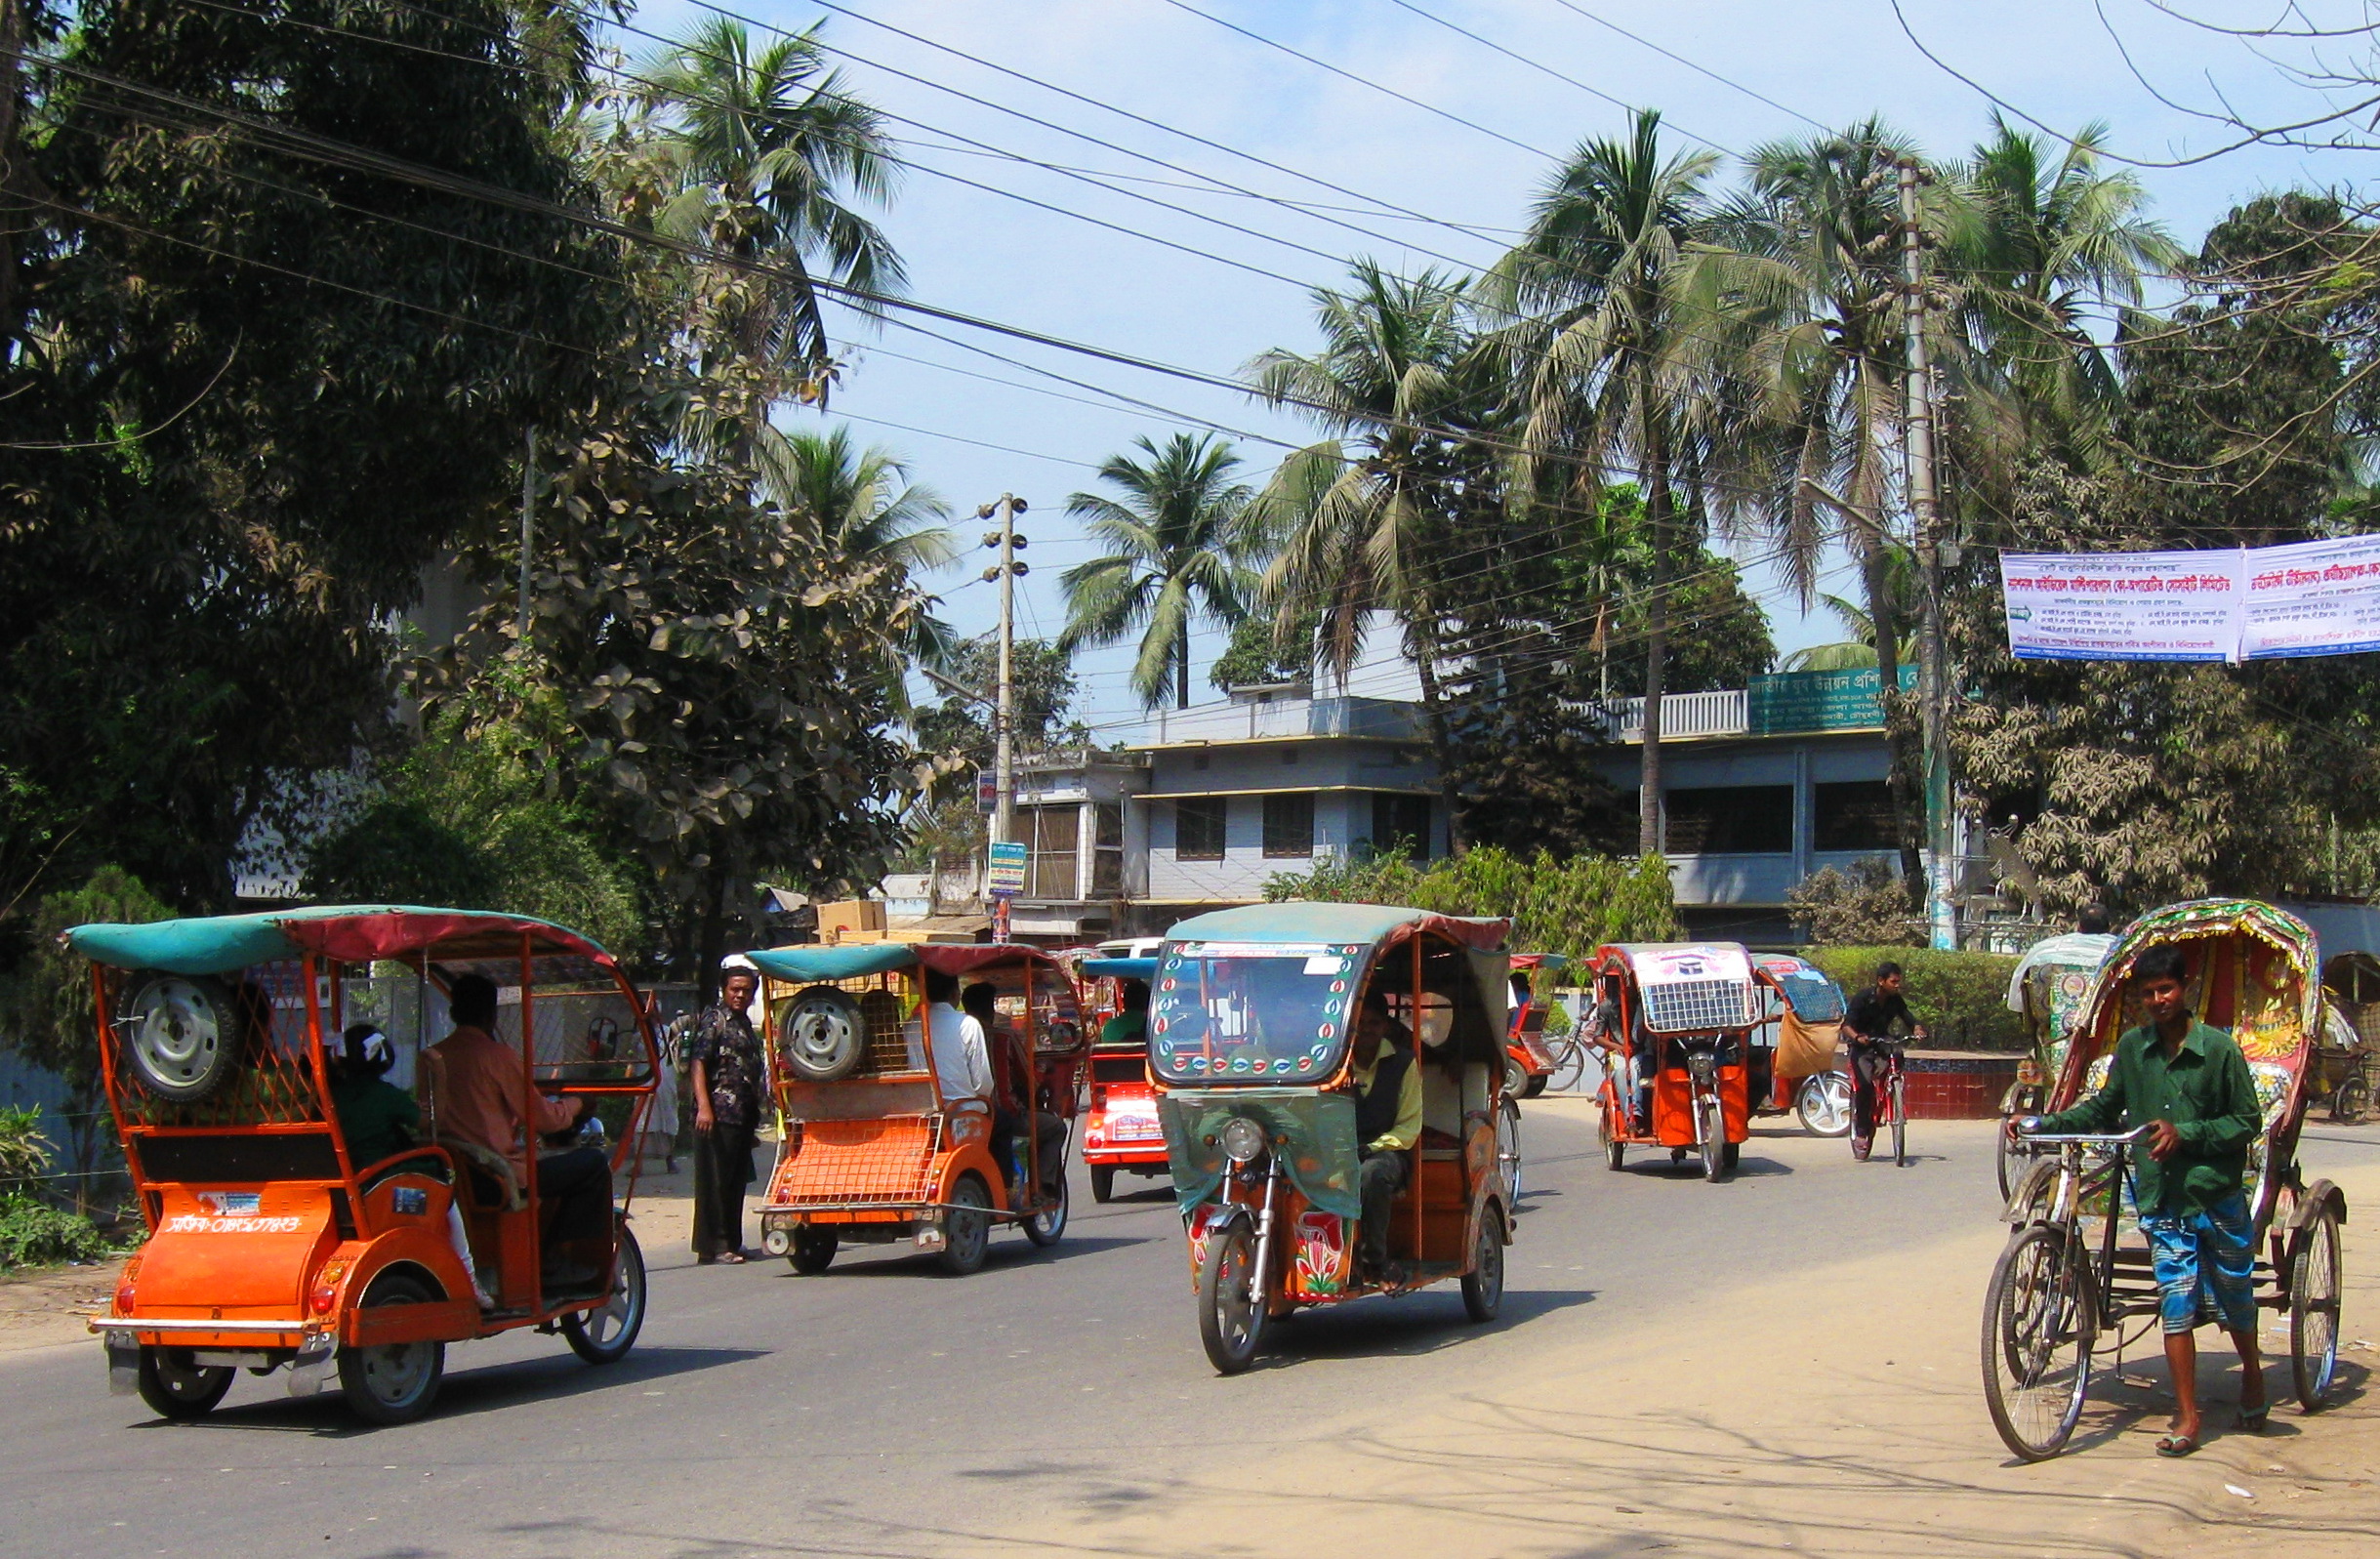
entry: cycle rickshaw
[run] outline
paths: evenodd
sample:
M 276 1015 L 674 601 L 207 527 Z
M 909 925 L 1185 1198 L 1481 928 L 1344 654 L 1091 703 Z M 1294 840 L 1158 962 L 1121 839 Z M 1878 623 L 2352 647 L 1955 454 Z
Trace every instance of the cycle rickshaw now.
M 2175 945 L 2184 951 L 2192 1008 L 2204 1023 L 2231 1030 L 2245 1059 L 2263 1110 L 2262 1132 L 2250 1146 L 2246 1191 L 2255 1233 L 2257 1304 L 2288 1315 L 2294 1393 L 2308 1413 L 2322 1407 L 2335 1375 L 2341 1284 L 2339 1232 L 2347 1211 L 2343 1194 L 2326 1179 L 2306 1184 L 2294 1152 L 2307 1102 L 2310 1059 L 2326 1018 L 2315 934 L 2301 920 L 2269 905 L 2248 900 L 2202 900 L 2162 908 L 2132 923 L 2106 956 L 2084 998 L 2047 1105 L 2062 1110 L 2104 1083 L 2117 1038 L 2142 1020 L 2127 987 L 2133 964 L 2146 949 Z M 2131 1209 L 2128 1168 L 2147 1128 L 2125 1133 L 2033 1135 L 2036 1158 L 2002 1212 L 2014 1230 L 1989 1280 L 1981 1343 L 1987 1405 L 2002 1440 L 2024 1460 L 2044 1460 L 2064 1450 L 2078 1420 L 2097 1359 L 2111 1333 L 2119 1358 L 2128 1322 L 2154 1327 L 2159 1301 L 2148 1249 Z
M 107 1310 L 89 1324 L 103 1338 L 112 1390 L 138 1393 L 163 1417 L 189 1420 L 215 1409 L 242 1368 L 261 1374 L 285 1367 L 290 1395 L 313 1395 L 334 1375 L 356 1414 L 384 1425 L 421 1417 L 436 1398 L 448 1343 L 527 1329 L 556 1332 L 590 1364 L 615 1362 L 635 1343 L 646 1312 L 646 1268 L 627 1219 L 638 1161 L 632 1148 L 657 1074 L 647 1007 L 607 952 L 570 929 L 529 917 L 437 908 L 330 906 L 214 918 L 75 926 L 62 939 L 92 964 L 102 1075 L 149 1236 L 124 1268 Z M 477 973 L 499 987 L 494 1039 L 519 1051 L 524 1091 L 607 1102 L 617 1118 L 610 1165 L 618 1197 L 608 1231 L 563 1251 L 545 1248 L 531 1143 L 507 1156 L 442 1130 L 434 1087 L 425 1100 L 429 1140 L 373 1163 L 356 1162 L 332 1098 L 343 1028 L 363 1018 L 379 1024 L 417 1077 L 440 1072 L 430 1019 L 456 979 Z M 474 1266 L 495 1303 L 483 1308 L 451 1236 L 450 1207 L 458 1207 Z M 595 1278 L 558 1291 L 544 1274 L 557 1253 Z
M 2022 1015 L 2027 1029 L 2028 1053 L 2019 1066 L 2018 1077 L 2002 1096 L 1999 1112 L 2002 1118 L 2042 1113 L 2049 1090 L 2060 1074 L 2074 1025 L 2097 970 L 2118 939 L 2112 934 L 2075 932 L 2046 938 L 2028 949 L 2011 975 L 2005 1005 Z M 2011 1143 L 2004 1131 L 1996 1137 L 1995 1166 L 2001 1198 L 2011 1195 L 2028 1154 L 2023 1143 Z
M 1695 1152 L 1704 1178 L 1715 1182 L 1734 1169 L 1749 1131 L 1748 1054 L 1751 1030 L 1760 1022 L 1764 999 L 1744 947 L 1729 943 L 1610 944 L 1597 951 L 1591 968 L 1597 1003 L 1613 1003 L 1619 1018 L 1605 1038 L 1617 1049 L 1600 1089 L 1600 1130 L 1609 1169 L 1620 1169 L 1630 1145 L 1667 1148 L 1673 1164 Z
M 1128 1043 L 1094 1042 L 1088 1059 L 1089 1076 L 1081 1153 L 1088 1169 L 1095 1202 L 1110 1202 L 1118 1170 L 1159 1178 L 1168 1174 L 1168 1157 L 1157 1110 L 1157 1094 L 1147 1067 L 1147 1034 L 1145 1029 Z M 1079 966 L 1082 977 L 1120 984 L 1130 979 L 1151 985 L 1159 964 L 1156 957 L 1102 956 L 1084 960 Z
M 1022 1128 L 1005 1149 L 995 1141 L 995 1113 L 989 1099 L 943 1097 L 922 1022 L 926 971 L 994 985 L 1001 1024 L 1030 1057 L 1031 1077 L 1006 1077 L 1019 1108 L 1074 1120 L 1087 1040 L 1074 981 L 1052 956 L 1026 945 L 866 943 L 780 948 L 745 955 L 763 977 L 766 1051 L 783 1137 L 760 1209 L 761 1247 L 807 1276 L 825 1272 L 841 1246 L 912 1243 L 955 1276 L 981 1268 L 995 1225 L 1014 1223 L 1039 1247 L 1056 1244 L 1069 1217 L 1064 1165 L 1044 1165 L 1037 1132 Z M 987 1035 L 996 1073 L 1012 1065 L 1002 1034 Z
M 1773 996 L 1760 1032 L 1776 1030 L 1769 1045 L 1754 1044 L 1748 1090 L 1756 1114 L 1792 1111 L 1806 1133 L 1827 1137 L 1848 1135 L 1852 1123 L 1851 1080 L 1835 1061 L 1847 1004 L 1841 988 L 1818 966 L 1793 955 L 1764 955 L 1754 960 L 1755 977 Z
M 1254 1359 L 1269 1322 L 1299 1309 L 1459 1279 L 1466 1311 L 1475 1322 L 1493 1321 L 1501 1302 L 1512 1199 L 1499 1170 L 1494 1123 L 1501 1093 L 1509 964 L 1500 945 L 1508 923 L 1373 905 L 1289 902 L 1210 913 L 1173 925 L 1161 953 L 1150 1019 L 1149 1056 L 1178 1206 L 1184 1217 L 1203 1346 L 1218 1373 L 1237 1374 Z M 1356 1264 L 1361 1213 L 1352 1035 L 1365 1001 L 1376 989 L 1413 1038 L 1423 1122 L 1389 1215 L 1388 1251 L 1400 1274 L 1369 1274 Z

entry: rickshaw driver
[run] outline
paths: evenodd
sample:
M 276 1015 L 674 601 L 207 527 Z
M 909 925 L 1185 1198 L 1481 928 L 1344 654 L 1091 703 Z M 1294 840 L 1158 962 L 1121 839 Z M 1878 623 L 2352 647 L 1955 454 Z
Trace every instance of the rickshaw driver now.
M 597 1099 L 588 1094 L 574 1102 L 528 1091 L 517 1052 L 491 1036 L 498 1005 L 495 984 L 484 976 L 473 973 L 457 977 L 447 995 L 455 1031 L 431 1048 L 443 1063 L 442 1091 L 436 1100 L 439 1130 L 511 1160 L 515 1140 L 572 1130 L 595 1111 Z M 537 1196 L 543 1205 L 542 1245 L 607 1237 L 612 1214 L 609 1162 L 600 1149 L 579 1148 L 531 1158 Z M 594 1282 L 602 1274 L 558 1259 L 548 1251 L 543 1281 L 559 1287 Z M 472 1176 L 485 1180 L 484 1171 L 471 1168 Z
M 1851 1143 L 1855 1160 L 1866 1162 L 1871 1151 L 1875 1115 L 1875 1078 L 1885 1062 L 1874 1042 L 1891 1039 L 1895 1022 L 1906 1027 L 1909 1039 L 1924 1040 L 1928 1031 L 1912 1017 L 1904 994 L 1905 974 L 1898 963 L 1886 961 L 1875 966 L 1872 986 L 1852 998 L 1845 1008 L 1844 1031 L 1850 1060 L 1854 1118 Z
M 1102 1046 L 1145 1044 L 1151 993 L 1148 983 L 1137 979 L 1124 979 L 1120 986 L 1120 1010 L 1102 1026 L 1098 1042 Z
M 996 1099 L 994 1133 L 1000 1147 L 995 1161 L 1005 1166 L 1012 1144 L 1019 1140 L 1028 1121 L 1036 1134 L 1043 1190 L 1053 1195 L 1061 1173 L 1067 1129 L 1064 1121 L 1035 1107 L 1035 1068 L 1033 1055 L 1022 1035 L 998 1021 L 996 986 L 987 980 L 967 986 L 962 996 L 962 1007 L 997 1044 L 986 1048 L 1004 1058 L 1005 1066 L 994 1066 Z
M 1408 1275 L 1387 1257 L 1391 1207 L 1408 1175 L 1408 1155 L 1418 1138 L 1422 1121 L 1422 1087 L 1409 1032 L 1391 1015 L 1385 991 L 1376 986 L 1365 997 L 1353 1038 L 1361 1219 L 1359 1256 L 1375 1279 L 1395 1286 Z
M 2253 1285 L 2254 1228 L 2244 1190 L 2248 1147 L 2263 1120 L 2246 1061 L 2232 1035 L 2197 1020 L 2187 1003 L 2185 961 L 2180 947 L 2157 946 L 2140 955 L 2130 976 L 2149 1022 L 2120 1036 L 2106 1086 L 2069 1109 L 2050 1116 L 2011 1122 L 2006 1130 L 2052 1133 L 2102 1132 L 2153 1122 L 2147 1159 L 2135 1162 L 2133 1187 L 2141 1226 L 2149 1238 L 2160 1300 L 2160 1321 L 2176 1407 L 2173 1430 L 2156 1443 L 2159 1456 L 2184 1457 L 2198 1449 L 2203 1426 L 2196 1392 L 2195 1331 L 2206 1311 L 2231 1335 L 2241 1364 L 2240 1427 L 2261 1432 L 2269 1411 L 2261 1373 Z

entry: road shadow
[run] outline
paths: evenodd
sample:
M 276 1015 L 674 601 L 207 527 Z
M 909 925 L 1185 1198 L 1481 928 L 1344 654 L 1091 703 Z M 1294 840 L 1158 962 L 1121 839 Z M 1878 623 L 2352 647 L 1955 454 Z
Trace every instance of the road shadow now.
M 1005 1267 L 1065 1260 L 1160 1241 L 1163 1236 L 1069 1235 L 1050 1248 L 1037 1248 L 1020 1235 L 1012 1239 L 995 1238 L 987 1251 L 983 1271 L 990 1272 Z M 822 1277 L 929 1277 L 941 1275 L 938 1254 L 887 1247 L 848 1247 Z M 782 1277 L 816 1281 L 792 1272 L 789 1267 Z
M 1453 1349 L 1475 1337 L 1516 1329 L 1559 1312 L 1594 1302 L 1598 1292 L 1586 1289 L 1519 1291 L 1506 1289 L 1496 1321 L 1484 1324 L 1471 1321 L 1464 1309 L 1458 1284 L 1452 1280 L 1400 1296 L 1373 1295 L 1333 1306 L 1299 1310 L 1289 1323 L 1269 1322 L 1260 1353 L 1251 1370 L 1288 1369 L 1302 1360 L 1416 1357 Z
M 130 1426 L 137 1431 L 214 1428 L 226 1431 L 307 1435 L 335 1439 L 434 1428 L 439 1421 L 606 1392 L 648 1390 L 655 1382 L 768 1357 L 771 1350 L 752 1348 L 655 1346 L 634 1349 L 616 1365 L 591 1368 L 558 1344 L 554 1355 L 446 1372 L 431 1413 L 413 1425 L 387 1426 L 365 1423 L 347 1407 L 334 1376 L 322 1392 L 313 1396 L 266 1398 L 227 1405 L 194 1423 L 175 1424 L 157 1418 Z M 267 1378 L 277 1387 L 286 1376 L 278 1374 Z

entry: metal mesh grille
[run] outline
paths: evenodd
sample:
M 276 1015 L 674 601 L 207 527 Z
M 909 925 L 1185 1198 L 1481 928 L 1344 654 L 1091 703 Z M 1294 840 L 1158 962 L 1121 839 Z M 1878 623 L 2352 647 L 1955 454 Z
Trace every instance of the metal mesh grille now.
M 767 1205 L 772 1209 L 799 1210 L 805 1206 L 863 1204 L 900 1205 L 929 1201 L 937 1133 L 934 1121 L 914 1117 L 877 1121 L 815 1121 L 801 1124 L 797 1144 L 781 1158 L 771 1178 Z
M 260 1004 L 270 1003 L 269 1034 L 249 1034 L 242 1045 L 242 1066 L 228 1088 L 207 1100 L 184 1103 L 160 1099 L 144 1091 L 131 1075 L 130 1061 L 118 1052 L 116 1095 L 129 1127 L 214 1127 L 316 1125 L 324 1121 L 323 1107 L 314 1078 L 299 964 L 287 962 L 247 970 L 246 981 L 258 988 Z M 111 985 L 113 1043 L 121 1046 L 130 1032 L 123 1005 L 132 993 L 133 981 L 118 974 Z
M 1644 990 L 1648 1025 L 1656 1031 L 1672 1033 L 1740 1027 L 1748 1022 L 1746 985 L 1739 980 L 1722 979 L 1647 985 Z

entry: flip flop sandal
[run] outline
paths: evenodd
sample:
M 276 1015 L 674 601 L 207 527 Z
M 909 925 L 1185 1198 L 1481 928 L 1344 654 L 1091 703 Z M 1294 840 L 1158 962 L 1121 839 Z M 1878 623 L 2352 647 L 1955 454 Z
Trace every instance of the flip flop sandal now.
M 2199 1448 L 2199 1442 L 2194 1437 L 2177 1434 L 2167 1434 L 2159 1438 L 2155 1447 L 2156 1454 L 2161 1456 L 2178 1458 L 2192 1455 Z
M 2252 1411 L 2243 1408 L 2239 1411 L 2238 1421 L 2241 1431 L 2252 1434 L 2262 1434 L 2267 1427 L 2270 1412 L 2270 1404 Z

